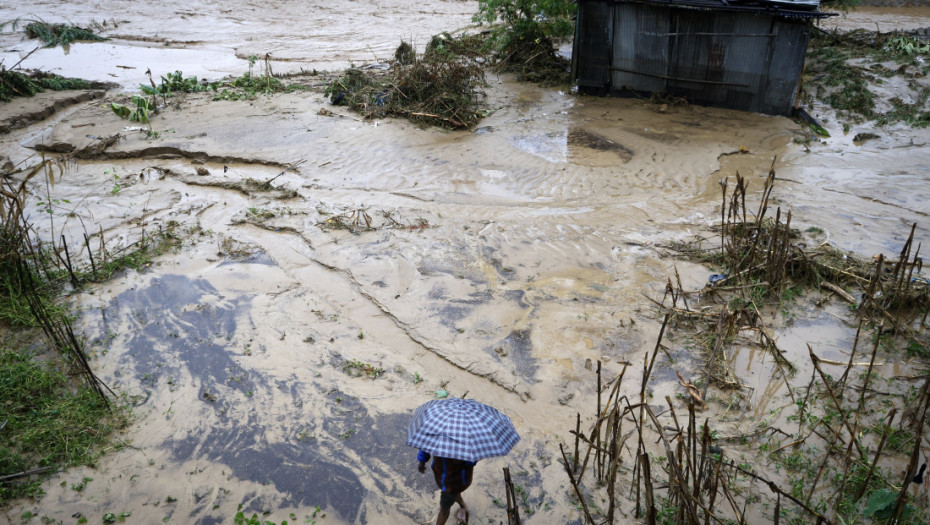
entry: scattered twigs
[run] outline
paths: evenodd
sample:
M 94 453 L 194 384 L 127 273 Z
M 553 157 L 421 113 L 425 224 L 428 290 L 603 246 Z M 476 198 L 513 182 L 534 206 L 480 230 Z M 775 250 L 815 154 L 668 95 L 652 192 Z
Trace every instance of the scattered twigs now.
M 267 188 L 271 188 L 272 182 L 283 175 L 289 171 L 296 171 L 296 168 L 305 163 L 307 159 L 302 159 L 295 163 L 289 165 L 282 171 L 267 181 L 262 184 Z

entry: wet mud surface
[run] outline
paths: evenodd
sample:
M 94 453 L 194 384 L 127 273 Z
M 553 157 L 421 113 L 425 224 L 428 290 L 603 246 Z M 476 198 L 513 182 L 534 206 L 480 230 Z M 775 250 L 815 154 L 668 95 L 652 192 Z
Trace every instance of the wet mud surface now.
M 124 95 L 73 101 L 37 121 L 0 131 L 0 153 L 16 165 L 36 162 L 37 151 L 77 151 L 119 134 L 119 142 L 31 187 L 31 210 L 52 198 L 69 200 L 33 217 L 38 230 L 80 246 L 85 232 L 112 251 L 171 227 L 183 242 L 148 266 L 71 296 L 98 375 L 133 407 L 134 421 L 120 446 L 95 465 L 58 473 L 47 485 L 41 503 L 24 502 L 4 512 L 15 518 L 26 508 L 55 520 L 131 511 L 137 523 L 228 523 L 239 507 L 275 520 L 311 521 L 318 505 L 328 514 L 320 523 L 422 523 L 433 518 L 437 499 L 431 478 L 416 473 L 415 451 L 405 446 L 407 422 L 414 409 L 441 390 L 492 404 L 510 416 L 523 439 L 508 457 L 481 461 L 467 495 L 474 524 L 506 521 L 500 470 L 507 465 L 526 493 L 525 523 L 572 523 L 582 519 L 566 488 L 557 444 L 569 442 L 577 413 L 590 421 L 597 393 L 592 363 L 602 360 L 606 378 L 633 362 L 626 376 L 637 385 L 644 354 L 652 351 L 661 321 L 645 294 L 658 298 L 677 268 L 686 289 L 701 289 L 713 269 L 669 257 L 664 244 L 702 234 L 719 219 L 720 180 L 741 173 L 758 193 L 773 158 L 779 179 L 773 196 L 800 228 L 822 227 L 823 240 L 865 256 L 897 252 L 911 222 L 918 222 L 917 237 L 926 240 L 930 154 L 927 130 L 857 126 L 847 132 L 818 106 L 832 137 L 806 146 L 793 141 L 805 131 L 790 119 L 694 106 L 655 105 L 643 100 L 581 97 L 488 74 L 487 105 L 495 111 L 473 132 L 423 129 L 399 120 L 360 121 L 313 90 L 218 103 L 203 94 L 177 97 L 151 122 L 157 139 L 113 115 L 107 103 Z M 30 57 L 34 67 L 117 82 L 131 91 L 147 67 L 215 78 L 245 72 L 247 55 L 272 51 L 276 69 L 332 69 L 389 55 L 401 37 L 423 45 L 432 33 L 465 26 L 476 7 L 474 2 L 438 1 L 416 4 L 347 2 L 344 11 L 289 2 L 163 5 L 149 17 L 126 12 L 108 32 L 113 41 L 44 51 Z M 840 303 L 810 306 L 774 327 L 788 358 L 806 366 L 808 342 L 829 359 L 844 360 L 854 333 Z M 755 390 L 739 409 L 746 417 L 761 417 L 790 402 L 769 358 L 750 349 L 733 355 L 736 372 Z M 682 345 L 675 345 L 677 364 L 654 371 L 654 398 L 678 393 L 677 366 L 687 375 L 702 364 Z M 50 21 L 59 1 L 0 8 L 0 19 L 38 15 Z M 0 123 L 59 100 L 60 94 L 0 106 Z M 68 4 L 71 21 L 109 18 L 114 11 Z M 8 62 L 33 48 L 4 33 L 1 56 Z M 66 487 L 86 476 L 94 478 L 81 493 Z M 248 182 L 273 180 L 274 190 L 258 190 Z M 746 429 L 746 422 L 724 424 L 726 434 Z M 867 131 L 879 137 L 855 144 L 852 137 Z M 312 13 L 304 17 L 285 16 L 299 8 Z M 373 378 L 359 364 L 383 371 Z

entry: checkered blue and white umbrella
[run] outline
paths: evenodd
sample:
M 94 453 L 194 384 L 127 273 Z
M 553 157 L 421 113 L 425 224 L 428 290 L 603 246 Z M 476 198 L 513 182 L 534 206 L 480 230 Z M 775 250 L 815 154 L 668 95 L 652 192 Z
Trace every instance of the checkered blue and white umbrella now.
M 422 405 L 416 410 L 412 421 L 408 427 L 408 437 L 407 444 L 435 456 L 475 462 L 484 458 L 506 455 L 520 439 L 509 418 L 494 408 L 470 399 L 454 399 L 434 400 Z

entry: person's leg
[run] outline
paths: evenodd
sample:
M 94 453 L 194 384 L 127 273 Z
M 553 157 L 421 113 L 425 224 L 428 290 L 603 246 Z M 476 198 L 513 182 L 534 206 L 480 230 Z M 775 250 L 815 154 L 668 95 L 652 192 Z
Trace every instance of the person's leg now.
M 437 516 L 436 525 L 445 525 L 447 521 L 450 514 L 450 508 L 444 508 L 440 507 L 440 510 Z
M 436 525 L 445 525 L 446 522 L 450 514 L 451 508 L 454 502 L 460 500 L 460 495 L 455 495 L 442 491 L 440 497 L 440 509 L 437 516 Z
M 460 508 L 456 513 L 456 517 L 458 520 L 467 524 L 469 517 L 469 512 L 468 508 L 463 499 L 461 493 L 456 495 L 455 500 L 458 504 Z

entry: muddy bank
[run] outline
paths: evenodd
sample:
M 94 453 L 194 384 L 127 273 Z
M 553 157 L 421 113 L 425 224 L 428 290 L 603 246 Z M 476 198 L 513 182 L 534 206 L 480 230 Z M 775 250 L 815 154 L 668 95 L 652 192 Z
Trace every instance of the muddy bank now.
M 580 97 L 489 75 L 486 104 L 493 111 L 474 132 L 421 129 L 401 120 L 365 121 L 334 107 L 318 92 L 277 94 L 248 101 L 213 101 L 206 93 L 176 98 L 150 123 L 157 137 L 114 116 L 106 104 L 122 95 L 86 102 L 0 137 L 0 152 L 16 163 L 30 163 L 38 150 L 77 151 L 119 134 L 120 140 L 93 157 L 70 164 L 53 185 L 31 184 L 30 210 L 52 198 L 70 200 L 32 218 L 40 232 L 79 247 L 85 232 L 112 251 L 172 226 L 185 242 L 150 266 L 70 297 L 99 375 L 134 406 L 136 421 L 122 443 L 95 466 L 55 474 L 40 503 L 25 501 L 4 511 L 11 521 L 27 510 L 63 522 L 78 512 L 94 521 L 107 512 L 130 512 L 138 522 L 227 523 L 240 505 L 271 520 L 311 520 L 319 505 L 327 515 L 320 523 L 421 523 L 433 517 L 436 496 L 429 481 L 415 472 L 414 451 L 404 445 L 406 420 L 415 408 L 442 390 L 495 405 L 510 416 L 523 439 L 509 457 L 482 461 L 467 495 L 476 522 L 504 522 L 500 469 L 508 465 L 526 494 L 525 523 L 571 523 L 580 519 L 556 457 L 559 443 L 567 442 L 577 414 L 589 423 L 596 393 L 593 366 L 600 359 L 608 377 L 652 351 L 660 323 L 645 293 L 658 297 L 677 268 L 686 288 L 701 288 L 713 269 L 669 258 L 663 244 L 697 235 L 719 220 L 720 180 L 741 172 L 756 193 L 774 157 L 779 180 L 775 203 L 793 211 L 798 227 L 817 226 L 825 240 L 867 256 L 899 249 L 905 223 L 919 222 L 918 237 L 926 240 L 927 132 L 900 127 L 881 130 L 880 139 L 853 145 L 854 134 L 875 128 L 866 123 L 846 133 L 827 109 L 816 107 L 833 137 L 806 144 L 807 131 L 789 119 L 692 106 L 660 106 L 640 100 Z M 804 305 L 804 319 L 773 326 L 789 358 L 801 362 L 808 342 L 840 361 L 851 336 L 842 305 Z M 764 355 L 747 351 L 733 356 L 743 379 L 757 388 L 725 430 L 745 431 L 749 420 L 791 403 Z M 652 394 L 659 399 L 680 393 L 677 370 L 691 378 L 701 359 L 681 346 L 672 350 L 678 362 L 659 366 Z M 387 4 L 368 9 L 409 29 L 423 19 L 394 13 Z M 222 41 L 232 38 L 221 23 L 202 36 L 171 35 L 170 40 Z M 141 19 L 122 25 L 144 34 L 181 29 Z M 427 12 L 474 8 L 468 2 L 429 2 Z M 239 7 L 261 21 L 262 6 L 243 3 Z M 69 487 L 84 477 L 94 478 L 81 493 Z M 270 192 L 248 182 L 274 180 Z M 631 366 L 627 378 L 633 385 L 641 372 Z M 320 67 L 314 54 L 299 67 Z
M 817 27 L 827 30 L 837 29 L 844 31 L 860 28 L 887 33 L 893 31 L 910 31 L 930 26 L 930 6 L 925 2 L 910 3 L 910 5 L 893 0 L 887 2 L 865 3 L 860 7 L 844 12 L 838 12 L 838 16 L 822 19 L 816 23 Z

